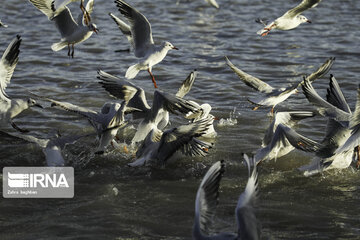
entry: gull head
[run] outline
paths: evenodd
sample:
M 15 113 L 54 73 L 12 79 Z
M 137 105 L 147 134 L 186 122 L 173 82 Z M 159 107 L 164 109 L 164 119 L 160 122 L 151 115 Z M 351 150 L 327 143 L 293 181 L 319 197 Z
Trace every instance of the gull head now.
M 43 108 L 40 104 L 36 103 L 36 101 L 34 99 L 30 98 L 27 100 L 28 107 L 33 107 L 33 106 L 41 108 Z
M 311 23 L 311 21 L 304 16 L 302 15 L 298 15 L 300 16 L 297 16 L 298 19 L 301 23 L 306 22 Z
M 98 30 L 97 26 L 93 23 L 91 23 L 88 25 L 89 31 L 92 31 L 96 33 L 97 34 L 99 30 Z
M 169 50 L 173 49 L 178 50 L 179 50 L 179 49 L 169 42 L 164 42 L 163 45 L 163 47 Z

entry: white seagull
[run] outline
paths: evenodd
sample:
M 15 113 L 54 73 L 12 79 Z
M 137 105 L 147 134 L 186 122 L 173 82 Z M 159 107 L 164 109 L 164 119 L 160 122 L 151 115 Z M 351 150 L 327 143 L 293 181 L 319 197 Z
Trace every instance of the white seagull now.
M 258 175 L 256 165 L 253 159 L 250 160 L 246 154 L 244 154 L 244 158 L 248 167 L 249 175 L 245 190 L 239 197 L 235 211 L 237 226 L 237 234 L 231 233 L 221 233 L 211 236 L 205 235 L 208 231 L 209 225 L 212 222 L 218 202 L 220 181 L 225 170 L 224 160 L 214 163 L 205 175 L 197 191 L 195 203 L 195 216 L 193 228 L 193 239 L 198 240 L 255 240 L 260 239 L 260 229 L 258 225 L 254 209 L 258 190 Z M 254 166 L 251 172 L 251 166 Z
M 256 99 L 248 99 L 249 102 L 256 105 L 252 110 L 257 110 L 261 106 L 272 106 L 271 113 L 273 114 L 275 106 L 280 103 L 284 101 L 293 94 L 297 92 L 297 88 L 303 83 L 303 81 L 297 84 L 294 84 L 286 88 L 276 89 L 259 79 L 251 75 L 246 73 L 238 68 L 233 64 L 230 61 L 226 56 L 227 64 L 243 82 L 250 87 L 264 94 L 264 96 L 257 97 Z M 333 64 L 335 59 L 331 57 L 332 58 L 327 59 L 324 64 L 320 66 L 317 70 L 305 78 L 312 82 L 318 78 L 320 78 L 329 71 Z
M 98 30 L 95 24 L 91 23 L 85 24 L 86 14 L 80 14 L 77 21 L 75 21 L 71 13 L 69 8 L 65 6 L 61 6 L 59 9 L 55 8 L 53 0 L 29 0 L 34 6 L 47 16 L 49 20 L 54 21 L 55 25 L 59 31 L 61 35 L 61 41 L 53 44 L 51 47 L 53 51 L 58 51 L 68 46 L 68 56 L 74 58 L 74 45 L 82 42 L 90 38 L 94 31 L 96 34 Z M 89 0 L 86 6 L 86 11 L 90 14 L 93 10 L 94 0 Z M 70 44 L 72 47 L 72 51 L 70 51 Z
M 207 118 L 197 122 L 184 125 L 167 130 L 163 132 L 155 128 L 150 131 L 136 153 L 136 157 L 135 161 L 128 164 L 128 166 L 134 167 L 141 166 L 159 166 L 163 167 L 167 163 L 168 159 L 172 157 L 176 151 L 180 150 L 187 156 L 195 156 L 197 155 L 204 156 L 208 153 L 208 149 L 212 147 L 212 144 L 196 139 L 198 137 L 202 136 L 210 125 L 211 118 Z
M 36 103 L 36 101 L 30 98 L 26 100 L 22 99 L 12 99 L 6 94 L 5 90 L 10 81 L 18 61 L 20 52 L 19 48 L 22 40 L 19 35 L 14 39 L 12 41 L 4 52 L 0 61 L 0 125 L 1 127 L 5 126 L 10 123 L 12 127 L 19 131 L 24 132 L 28 131 L 20 128 L 11 120 L 22 112 L 30 107 L 35 106 L 42 108 L 42 106 Z
M 132 143 L 136 143 L 145 139 L 145 138 L 152 129 L 164 129 L 167 125 L 169 121 L 169 112 L 173 113 L 180 112 L 184 114 L 189 114 L 190 111 L 193 114 L 198 114 L 201 110 L 199 105 L 191 101 L 187 101 L 182 99 L 190 90 L 196 77 L 197 73 L 196 71 L 191 72 L 187 78 L 184 81 L 175 96 L 171 94 L 155 91 L 153 100 L 152 107 L 149 106 L 146 99 L 144 90 L 129 82 L 100 70 L 98 73 L 98 79 L 103 80 L 99 83 L 113 96 L 120 99 L 128 98 L 128 106 L 132 107 L 143 111 L 133 113 L 133 118 L 144 118 L 139 124 L 136 132 L 132 140 Z
M 254 158 L 257 164 L 264 160 L 276 159 L 286 155 L 290 152 L 295 149 L 285 136 L 285 131 L 290 132 L 287 134 L 295 134 L 291 128 L 293 126 L 300 120 L 314 116 L 314 112 L 302 111 L 292 111 L 288 112 L 277 112 L 274 117 L 274 119 L 268 128 L 263 139 L 262 144 L 262 148 L 258 149 L 255 154 Z M 278 128 L 279 124 L 285 127 Z M 311 142 L 315 147 L 315 142 Z M 315 149 L 311 151 L 318 150 Z
M 88 120 L 97 132 L 99 140 L 99 145 L 95 152 L 95 153 L 100 154 L 104 153 L 107 147 L 116 135 L 118 130 L 126 124 L 124 117 L 124 115 L 133 111 L 135 111 L 138 109 L 128 108 L 125 100 L 121 104 L 117 103 L 112 103 L 108 102 L 104 104 L 99 112 L 97 112 L 87 108 L 78 106 L 67 102 L 63 102 L 44 97 L 40 97 L 51 102 L 53 104 L 50 106 L 57 106 L 67 111 L 76 113 L 88 119 Z
M 149 22 L 145 16 L 138 11 L 123 0 L 114 0 L 121 14 L 128 19 L 130 28 L 131 35 L 125 34 L 130 41 L 134 49 L 135 55 L 137 58 L 141 58 L 140 62 L 136 64 L 129 67 L 127 71 L 125 77 L 128 79 L 134 79 L 140 70 L 147 70 L 151 77 L 155 88 L 157 88 L 156 82 L 154 77 L 151 71 L 153 66 L 157 64 L 163 60 L 167 54 L 168 50 L 174 49 L 179 50 L 175 47 L 169 42 L 164 42 L 159 46 L 155 45 L 152 36 L 151 26 Z M 122 28 L 119 29 L 123 32 Z M 125 32 L 128 32 L 128 28 L 127 30 Z
M 305 22 L 311 23 L 311 21 L 304 16 L 300 14 L 310 8 L 312 8 L 316 7 L 321 0 L 303 0 L 301 3 L 294 8 L 288 11 L 283 15 L 263 28 L 256 33 L 262 36 L 266 36 L 269 33 L 271 29 L 288 30 L 289 30 L 293 29 L 297 27 L 301 24 Z

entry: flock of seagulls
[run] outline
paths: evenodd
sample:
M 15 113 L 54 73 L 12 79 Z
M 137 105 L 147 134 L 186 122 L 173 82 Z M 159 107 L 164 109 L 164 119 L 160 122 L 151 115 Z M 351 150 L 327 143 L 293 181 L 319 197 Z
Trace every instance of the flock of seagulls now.
M 127 80 L 135 78 L 140 71 L 147 70 L 156 90 L 157 86 L 152 70 L 153 66 L 161 62 L 169 51 L 177 48 L 167 41 L 159 45 L 154 42 L 150 23 L 142 13 L 123 0 L 114 0 L 118 10 L 127 23 L 112 13 L 108 13 L 132 46 L 135 57 L 139 58 L 139 62 L 129 67 L 124 77 L 120 77 L 98 70 L 99 83 L 109 95 L 120 101 L 107 102 L 97 111 L 68 102 L 64 102 L 30 93 L 35 99 L 11 99 L 5 92 L 18 62 L 22 39 L 18 34 L 5 49 L 0 62 L 0 128 L 11 126 L 18 132 L 8 134 L 36 144 L 42 149 L 48 166 L 62 166 L 66 164 L 61 152 L 64 146 L 85 137 L 97 138 L 98 145 L 94 153 L 105 154 L 110 146 L 120 146 L 117 140 L 118 130 L 126 127 L 131 114 L 133 120 L 139 119 L 139 123 L 133 136 L 130 145 L 136 149 L 132 154 L 135 159 L 127 164 L 131 167 L 149 166 L 154 167 L 164 167 L 167 163 L 180 155 L 191 156 L 206 156 L 213 145 L 217 134 L 213 125 L 215 117 L 211 113 L 211 107 L 208 103 L 201 104 L 185 98 L 192 88 L 198 72 L 193 70 L 182 83 L 176 93 L 163 92 L 159 90 L 154 91 L 151 106 L 147 101 L 144 89 Z M 352 112 L 335 77 L 331 73 L 326 99 L 322 98 L 311 85 L 315 80 L 326 75 L 334 64 L 335 58 L 329 58 L 314 72 L 306 76 L 297 83 L 277 89 L 265 82 L 241 70 L 225 56 L 225 61 L 231 70 L 247 85 L 260 93 L 259 97 L 247 100 L 254 105 L 253 111 L 261 107 L 271 107 L 272 122 L 266 131 L 261 147 L 250 157 L 243 155 L 249 174 L 248 182 L 244 192 L 240 195 L 235 212 L 238 229 L 238 233 L 223 233 L 213 236 L 207 236 L 208 226 L 212 220 L 218 201 L 220 182 L 225 170 L 225 161 L 219 161 L 213 164 L 204 176 L 196 195 L 193 239 L 259 239 L 260 232 L 255 215 L 254 208 L 257 192 L 258 167 L 261 162 L 279 158 L 297 149 L 314 155 L 313 163 L 299 168 L 307 177 L 334 168 L 348 168 L 353 161 L 360 167 L 360 84 L 357 90 L 356 109 Z M 59 42 L 52 44 L 51 49 L 56 52 L 68 46 L 68 56 L 74 59 L 74 45 L 86 40 L 99 31 L 91 18 L 94 6 L 94 0 L 89 0 L 84 7 L 84 0 L 80 1 L 81 13 L 76 22 L 67 6 L 77 0 L 29 0 L 30 3 L 43 13 L 53 22 L 62 37 Z M 52 139 L 41 139 L 28 134 L 28 130 L 20 128 L 13 121 L 16 116 L 30 107 L 49 108 L 41 106 L 37 101 L 45 102 L 56 108 L 85 117 L 94 129 L 93 133 L 83 135 L 63 136 L 56 134 Z M 300 13 L 318 5 L 322 0 L 303 0 L 300 4 L 269 24 L 259 20 L 265 27 L 256 33 L 262 36 L 268 35 L 271 29 L 286 30 L 294 29 L 304 22 L 312 22 Z M 327 118 L 326 133 L 323 140 L 318 142 L 300 134 L 293 129 L 297 122 L 317 115 Z M 300 88 L 308 101 L 316 107 L 316 111 L 299 111 L 277 112 L 274 108 L 295 93 L 299 93 Z M 185 124 L 169 128 L 170 114 L 177 114 Z M 206 1 L 218 9 L 216 1 Z M 0 20 L 0 27 L 9 27 L 3 24 Z M 129 151 L 124 147 L 123 152 Z

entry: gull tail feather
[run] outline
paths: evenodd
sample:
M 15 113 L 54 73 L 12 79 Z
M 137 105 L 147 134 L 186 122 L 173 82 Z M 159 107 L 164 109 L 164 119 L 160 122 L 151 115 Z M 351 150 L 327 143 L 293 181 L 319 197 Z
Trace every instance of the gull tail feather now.
M 128 79 L 132 79 L 136 77 L 136 76 L 139 72 L 141 70 L 140 65 L 141 64 L 137 64 L 130 66 L 127 71 L 125 77 Z
M 67 46 L 68 46 L 67 42 L 61 41 L 62 42 L 58 42 L 51 45 L 51 49 L 54 51 L 58 51 L 66 47 Z

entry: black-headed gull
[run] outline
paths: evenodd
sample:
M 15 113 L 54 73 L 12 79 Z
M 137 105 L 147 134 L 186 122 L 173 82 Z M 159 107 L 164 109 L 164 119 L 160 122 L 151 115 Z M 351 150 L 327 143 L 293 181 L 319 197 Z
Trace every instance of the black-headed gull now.
M 252 109 L 255 110 L 262 106 L 272 106 L 271 113 L 273 113 L 275 106 L 280 103 L 284 101 L 293 94 L 297 92 L 297 88 L 304 82 L 302 80 L 300 83 L 294 84 L 286 88 L 276 89 L 259 79 L 251 75 L 246 73 L 238 68 L 233 64 L 230 61 L 226 56 L 227 64 L 243 82 L 250 87 L 264 94 L 264 96 L 257 97 L 256 99 L 247 99 L 252 103 L 257 106 Z M 335 59 L 331 57 L 332 58 L 327 59 L 324 64 L 320 66 L 317 70 L 305 78 L 312 82 L 318 78 L 320 78 L 329 71 L 333 64 Z
M 211 236 L 206 235 L 209 227 L 208 225 L 212 222 L 218 202 L 220 181 L 225 170 L 225 165 L 223 160 L 217 162 L 212 165 L 205 175 L 197 191 L 195 203 L 195 216 L 192 235 L 194 240 L 237 240 L 235 239 L 246 240 L 251 239 L 253 240 L 260 239 L 260 229 L 256 217 L 254 209 L 258 190 L 258 175 L 256 165 L 253 159 L 249 159 L 245 153 L 244 158 L 248 167 L 249 175 L 245 190 L 239 197 L 235 211 L 237 226 L 237 234 L 231 233 L 221 233 Z M 251 172 L 251 166 L 254 166 L 252 170 Z
M 7 27 L 9 26 L 3 23 L 2 22 L 0 19 L 0 27 L 8 28 Z
M 256 33 L 262 36 L 266 36 L 272 28 L 273 29 L 286 30 L 290 30 L 295 28 L 299 26 L 301 24 L 305 22 L 311 23 L 311 21 L 304 16 L 300 14 L 310 8 L 312 8 L 316 7 L 321 0 L 303 0 L 301 3 L 294 8 L 289 10 L 285 14 L 278 18 L 274 21 L 267 25 Z
M 26 100 L 22 99 L 12 99 L 6 94 L 5 90 L 10 81 L 18 61 L 20 52 L 19 48 L 22 40 L 19 34 L 9 45 L 2 56 L 0 63 L 0 125 L 2 126 L 6 125 L 10 123 L 12 127 L 19 131 L 24 132 L 28 131 L 20 128 L 11 120 L 22 112 L 30 107 L 35 106 L 42 108 L 42 106 L 36 103 L 36 101 L 30 98 Z
M 163 60 L 167 54 L 168 50 L 174 49 L 179 50 L 169 42 L 164 42 L 160 45 L 155 45 L 152 36 L 151 26 L 149 22 L 146 17 L 137 10 L 124 1 L 122 0 L 114 0 L 121 14 L 128 19 L 130 28 L 131 36 L 130 40 L 132 47 L 133 45 L 135 55 L 137 58 L 141 58 L 140 62 L 134 65 L 130 66 L 126 72 L 125 76 L 127 79 L 131 79 L 135 78 L 139 71 L 144 70 L 148 71 L 152 79 L 155 88 L 157 88 L 156 82 L 154 77 L 151 71 L 153 66 L 157 64 Z M 124 35 L 128 36 L 127 34 Z
M 135 161 L 128 164 L 128 166 L 134 167 L 141 166 L 165 166 L 168 160 L 173 156 L 176 151 L 180 150 L 187 156 L 194 156 L 199 155 L 204 156 L 208 153 L 208 149 L 212 147 L 212 144 L 196 139 L 205 133 L 210 124 L 211 118 L 207 118 L 197 122 L 179 126 L 162 132 L 161 130 L 154 128 L 150 131 L 136 153 L 136 157 Z
M 47 16 L 49 20 L 54 21 L 55 25 L 60 33 L 61 35 L 61 41 L 53 44 L 51 47 L 53 51 L 58 51 L 68 46 L 68 56 L 74 57 L 74 45 L 82 42 L 90 38 L 93 33 L 97 33 L 98 29 L 94 23 L 85 24 L 85 19 L 84 14 L 80 14 L 77 21 L 75 21 L 68 7 L 64 6 L 55 10 L 53 0 L 29 0 L 34 6 Z M 86 7 L 86 11 L 90 14 L 93 10 L 94 0 L 88 0 Z M 70 51 L 70 44 L 72 47 L 72 51 Z
M 128 106 L 142 110 L 142 112 L 135 112 L 133 115 L 134 118 L 144 118 L 139 124 L 136 132 L 132 140 L 132 143 L 136 143 L 145 139 L 145 138 L 152 129 L 161 129 L 165 128 L 169 121 L 169 112 L 173 113 L 180 112 L 185 114 L 189 114 L 189 112 L 198 114 L 201 110 L 199 105 L 191 101 L 180 99 L 189 92 L 197 74 L 196 71 L 190 73 L 188 77 L 184 81 L 175 96 L 171 94 L 157 91 L 154 92 L 152 107 L 149 106 L 146 99 L 144 90 L 129 82 L 100 70 L 98 73 L 98 79 L 103 80 L 99 82 L 111 95 L 120 99 L 129 98 Z M 132 94 L 132 97 L 128 96 Z

